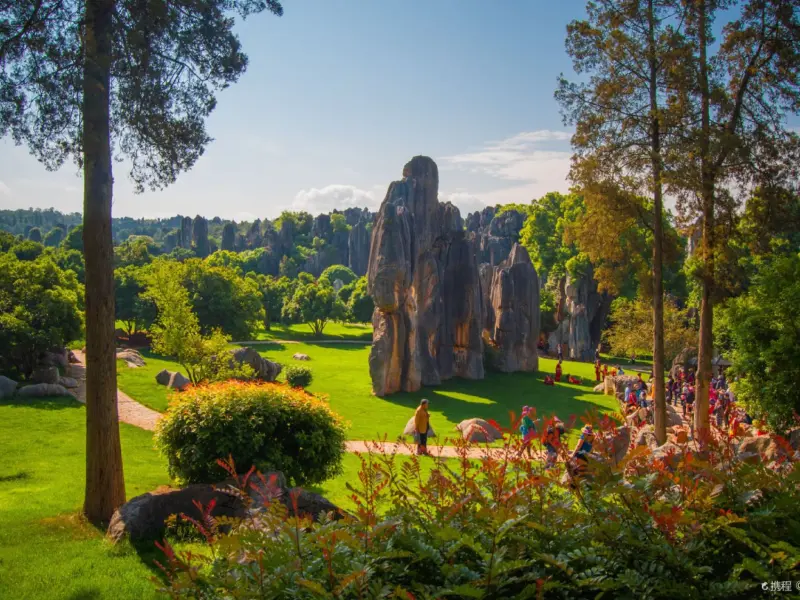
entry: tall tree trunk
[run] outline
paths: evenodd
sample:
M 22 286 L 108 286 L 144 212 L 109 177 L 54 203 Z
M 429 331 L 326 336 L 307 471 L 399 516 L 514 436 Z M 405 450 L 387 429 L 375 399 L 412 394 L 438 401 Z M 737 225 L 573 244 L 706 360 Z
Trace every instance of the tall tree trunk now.
M 125 494 L 117 407 L 114 320 L 113 244 L 111 226 L 112 188 L 113 181 L 110 142 L 110 84 L 112 41 L 112 18 L 115 0 L 87 0 L 85 10 L 83 113 L 84 189 L 84 246 L 86 289 L 86 479 L 84 513 L 91 522 L 102 523 L 110 519 L 115 509 L 125 502 Z
M 702 219 L 702 240 L 701 244 L 702 262 L 700 325 L 698 349 L 698 368 L 696 382 L 696 395 L 694 407 L 694 421 L 695 437 L 702 442 L 708 436 L 709 418 L 709 392 L 713 346 L 712 334 L 713 320 L 712 293 L 714 278 L 714 223 L 715 181 L 710 152 L 710 92 L 708 76 L 707 51 L 707 8 L 705 0 L 698 0 L 698 15 L 700 67 L 701 117 L 702 134 L 700 139 Z
M 654 416 L 655 436 L 659 445 L 666 443 L 666 405 L 664 384 L 664 315 L 663 292 L 663 212 L 661 138 L 658 98 L 658 67 L 655 33 L 656 27 L 654 1 L 648 1 L 649 40 L 649 57 L 651 128 L 651 159 L 653 175 L 654 222 L 653 227 L 654 238 L 653 245 L 653 329 L 654 333 L 653 346 Z

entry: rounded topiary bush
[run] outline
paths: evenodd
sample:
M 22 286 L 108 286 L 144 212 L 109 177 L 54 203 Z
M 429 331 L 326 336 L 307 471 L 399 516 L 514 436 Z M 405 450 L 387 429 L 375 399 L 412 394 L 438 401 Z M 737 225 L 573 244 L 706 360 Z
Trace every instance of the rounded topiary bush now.
M 322 401 L 301 391 L 280 384 L 245 382 L 223 382 L 189 389 L 183 392 L 172 401 L 167 412 L 157 425 L 155 437 L 158 447 L 168 460 L 170 474 L 186 483 L 212 483 L 223 479 L 228 475 L 217 463 L 218 459 L 233 458 L 238 471 L 244 473 L 253 466 L 262 471 L 282 471 L 288 480 L 296 485 L 315 484 L 341 473 L 341 463 L 345 450 L 345 429 L 342 420 Z
M 293 365 L 288 367 L 285 374 L 287 383 L 294 388 L 306 388 L 312 383 L 313 375 L 309 367 L 301 365 Z

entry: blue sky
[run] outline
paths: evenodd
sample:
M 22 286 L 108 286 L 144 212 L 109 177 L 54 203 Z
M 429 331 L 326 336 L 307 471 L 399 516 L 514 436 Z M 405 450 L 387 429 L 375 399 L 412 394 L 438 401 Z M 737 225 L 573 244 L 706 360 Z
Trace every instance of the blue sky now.
M 241 219 L 272 218 L 285 209 L 324 212 L 350 206 L 378 207 L 391 180 L 400 178 L 403 164 L 416 153 L 430 155 L 440 166 L 440 199 L 454 201 L 463 213 L 496 203 L 526 202 L 551 190 L 566 191 L 570 136 L 564 128 L 553 95 L 558 73 L 572 73 L 564 47 L 565 24 L 583 14 L 583 2 L 530 0 L 284 0 L 285 16 L 256 15 L 237 27 L 250 62 L 248 70 L 236 85 L 222 93 L 207 126 L 214 140 L 196 166 L 166 190 L 135 195 L 123 164 L 115 165 L 114 216 L 152 217 L 185 214 Z M 7 140 L 0 141 L 0 205 L 4 208 L 50 207 L 65 211 L 82 210 L 82 183 L 72 164 L 50 174 L 36 160 Z

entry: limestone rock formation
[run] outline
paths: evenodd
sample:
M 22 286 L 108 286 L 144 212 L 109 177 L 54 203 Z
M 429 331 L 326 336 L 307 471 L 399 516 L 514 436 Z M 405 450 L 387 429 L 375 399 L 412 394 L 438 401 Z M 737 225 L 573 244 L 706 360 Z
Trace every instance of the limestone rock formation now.
M 17 395 L 21 397 L 46 397 L 67 396 L 71 395 L 67 389 L 63 386 L 58 384 L 44 383 L 39 383 L 20 387 L 17 392 Z
M 503 438 L 502 432 L 485 420 L 477 418 L 463 420 L 456 427 L 464 440 L 475 443 L 490 443 L 499 440 Z
M 355 273 L 360 276 L 366 274 L 369 260 L 370 244 L 370 235 L 367 230 L 365 221 L 360 221 L 353 226 L 348 234 L 348 266 Z
M 539 290 L 538 277 L 525 248 L 515 242 L 507 259 L 493 270 L 490 284 L 487 291 L 486 314 L 485 321 L 487 338 L 491 343 L 494 354 L 494 367 L 503 372 L 528 371 L 536 371 L 538 367 L 539 305 Z
M 373 343 L 369 363 L 374 393 L 381 396 L 399 391 L 416 391 L 423 385 L 435 385 L 450 377 L 482 378 L 484 374 L 481 336 L 482 296 L 473 246 L 466 238 L 458 209 L 451 204 L 438 202 L 438 170 L 434 160 L 418 155 L 405 166 L 402 180 L 391 183 L 382 204 L 373 230 L 368 268 L 368 289 L 375 303 Z
M 478 263 L 490 263 L 493 266 L 498 265 L 508 257 L 514 244 L 519 241 L 519 235 L 527 216 L 515 210 L 509 210 L 496 217 L 494 208 L 488 207 L 480 213 L 473 213 L 468 216 L 467 227 L 469 238 L 475 247 Z
M 143 367 L 146 364 L 143 357 L 137 350 L 129 349 L 119 349 L 116 353 L 116 359 L 125 361 L 127 366 L 133 368 Z
M 404 429 L 403 434 L 405 436 L 414 436 L 416 429 L 415 420 L 415 416 L 412 416 L 407 423 Z M 428 439 L 436 437 L 435 431 L 429 423 L 427 434 Z
M 171 389 L 175 389 L 181 391 L 183 390 L 191 383 L 189 379 L 179 372 L 173 372 L 170 376 L 167 387 Z
M 34 370 L 31 376 L 31 382 L 38 384 L 58 384 L 59 372 L 58 367 L 52 366 L 50 367 L 41 367 Z
M 162 369 L 159 373 L 156 374 L 155 379 L 158 384 L 166 386 L 168 384 L 173 372 L 171 372 L 166 369 Z
M 18 384 L 17 382 L 7 377 L 0 375 L 0 399 L 4 399 L 11 398 L 14 394 L 17 388 Z

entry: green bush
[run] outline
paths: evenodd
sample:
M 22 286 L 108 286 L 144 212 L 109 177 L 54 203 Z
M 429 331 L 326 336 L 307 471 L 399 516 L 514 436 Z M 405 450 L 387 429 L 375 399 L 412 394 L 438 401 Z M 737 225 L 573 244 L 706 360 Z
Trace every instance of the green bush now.
M 313 377 L 311 369 L 302 365 L 292 365 L 287 368 L 286 373 L 286 379 L 289 385 L 294 388 L 306 388 L 311 384 Z
M 319 483 L 341 472 L 341 461 L 344 453 L 345 431 L 343 423 L 324 402 L 301 391 L 278 384 L 243 382 L 226 382 L 191 388 L 177 395 L 156 428 L 156 443 L 168 460 L 170 474 L 186 483 L 217 482 L 225 478 L 226 473 L 216 461 L 231 457 L 239 469 L 246 471 L 252 466 L 263 471 L 278 470 L 297 485 Z

